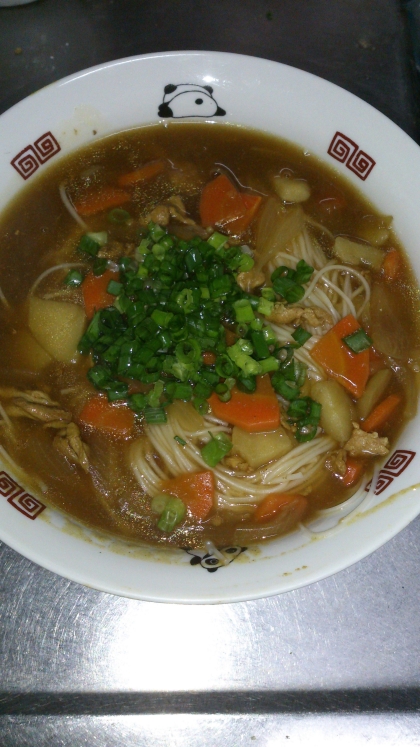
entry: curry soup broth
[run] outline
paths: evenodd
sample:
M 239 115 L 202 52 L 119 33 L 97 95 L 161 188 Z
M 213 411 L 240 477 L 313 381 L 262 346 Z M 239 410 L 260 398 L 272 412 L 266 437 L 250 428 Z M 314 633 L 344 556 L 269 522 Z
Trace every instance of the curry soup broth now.
M 132 184 L 129 203 L 121 205 L 131 216 L 124 224 L 107 220 L 107 210 L 85 217 L 89 232 L 106 231 L 113 263 L 122 255 L 131 255 L 139 243 L 149 212 L 172 196 L 180 195 L 190 220 L 200 224 L 199 203 L 202 188 L 220 172 L 228 176 L 237 189 L 262 196 L 262 206 L 269 196 L 275 196 L 272 179 L 278 175 L 308 182 L 311 196 L 303 203 L 304 212 L 312 218 L 319 245 L 331 259 L 329 242 L 315 224 L 321 224 L 332 236 L 340 235 L 363 241 L 369 226 L 380 226 L 383 220 L 361 194 L 333 171 L 296 146 L 267 135 L 229 125 L 187 124 L 164 124 L 129 131 L 103 139 L 62 160 L 24 188 L 3 214 L 0 226 L 0 285 L 8 304 L 1 304 L 0 346 L 3 352 L 0 376 L 0 402 L 8 410 L 11 390 L 44 392 L 77 422 L 84 404 L 95 391 L 86 376 L 93 360 L 87 355 L 78 355 L 77 362 L 57 361 L 33 339 L 28 327 L 28 293 L 39 276 L 54 265 L 66 265 L 61 272 L 48 274 L 39 286 L 42 299 L 60 299 L 84 308 L 81 287 L 62 288 L 68 264 L 89 264 L 77 249 L 83 230 L 64 207 L 59 188 L 62 183 L 75 206 L 89 193 L 116 185 L 121 175 L 140 169 L 146 162 L 162 162 L 166 166 L 152 178 Z M 45 501 L 92 527 L 135 540 L 183 546 L 198 546 L 208 539 L 220 546 L 235 542 L 235 526 L 251 527 L 256 501 L 241 507 L 214 508 L 204 520 L 196 521 L 190 512 L 171 534 L 159 531 L 149 498 L 130 468 L 128 454 L 131 442 L 145 439 L 143 418 L 137 418 L 130 437 L 118 440 L 94 429 L 80 427 L 90 457 L 87 472 L 52 446 L 57 430 L 29 417 L 12 415 L 12 431 L 3 419 L 0 431 L 1 444 L 42 489 Z M 417 392 L 412 362 L 419 340 L 417 323 L 418 295 L 406 258 L 391 289 L 399 328 L 404 330 L 406 352 L 404 361 L 397 361 L 385 394 L 398 394 L 402 404 L 379 432 L 392 443 L 406 421 L 415 411 Z M 324 466 L 324 454 L 313 477 L 296 490 L 308 500 L 305 521 L 324 508 L 341 503 L 355 491 Z M 235 243 L 255 247 L 258 215 Z M 386 283 L 381 272 L 364 271 L 369 283 L 379 288 Z M 384 254 L 393 246 L 402 252 L 391 231 L 380 247 Z M 164 473 L 167 468 L 158 454 L 151 457 Z M 371 460 L 366 460 L 367 474 Z

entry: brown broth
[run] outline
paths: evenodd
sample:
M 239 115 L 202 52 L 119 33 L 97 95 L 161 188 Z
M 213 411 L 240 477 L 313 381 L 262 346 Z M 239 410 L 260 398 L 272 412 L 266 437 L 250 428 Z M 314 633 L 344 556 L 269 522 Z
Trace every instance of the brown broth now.
M 286 171 L 309 182 L 312 192 L 304 210 L 335 234 L 343 234 L 355 239 L 367 216 L 378 215 L 360 193 L 329 168 L 294 145 L 264 134 L 229 125 L 171 124 L 152 126 L 115 135 L 93 144 L 62 160 L 24 188 L 4 213 L 0 225 L 0 285 L 14 311 L 0 310 L 0 346 L 3 352 L 0 387 L 46 390 L 53 399 L 74 412 L 76 420 L 83 403 L 93 390 L 85 375 L 90 362 L 83 357 L 79 366 L 51 362 L 41 374 L 28 361 L 24 346 L 19 349 L 16 342 L 27 330 L 27 307 L 25 300 L 31 285 L 46 268 L 61 261 L 70 262 L 80 260 L 76 248 L 81 231 L 64 208 L 58 192 L 59 183 L 66 182 L 72 201 L 77 202 L 87 191 L 115 184 L 119 176 L 155 159 L 166 159 L 172 166 L 149 183 L 136 187 L 129 208 L 134 220 L 130 227 L 107 224 L 111 240 L 123 250 L 137 242 L 139 224 L 155 205 L 172 194 L 181 194 L 190 217 L 198 220 L 198 202 L 201 189 L 218 171 L 233 175 L 237 184 L 266 196 L 273 194 L 272 177 Z M 92 477 L 62 458 L 51 447 L 51 431 L 23 417 L 14 421 L 16 438 L 12 440 L 0 432 L 1 443 L 34 480 L 47 484 L 44 500 L 86 524 L 133 540 L 184 546 L 197 546 L 208 538 L 220 546 L 235 541 L 236 514 L 216 511 L 204 522 L 194 522 L 190 517 L 170 535 L 163 537 L 156 527 L 156 515 L 150 510 L 150 500 L 142 491 L 129 468 L 124 448 L 109 437 L 97 437 L 87 430 L 81 433 L 90 449 L 96 491 L 92 491 Z M 399 311 L 399 322 L 407 332 L 412 350 L 420 347 L 417 322 L 418 294 L 407 260 L 393 288 Z M 304 489 L 310 505 L 308 519 L 321 509 L 340 503 L 352 493 L 321 465 L 317 481 Z M 382 432 L 393 442 L 406 421 L 403 406 Z M 324 210 L 323 195 L 332 195 L 345 202 L 345 209 Z M 103 214 L 87 219 L 90 232 L 103 229 Z M 406 402 L 405 389 L 395 375 L 387 393 L 398 392 Z M 43 285 L 44 292 L 57 290 L 57 280 L 52 277 Z M 255 223 L 242 238 L 242 243 L 253 244 Z M 245 525 L 252 524 L 252 507 L 239 518 Z M 398 245 L 392 233 L 383 250 Z M 74 291 L 73 300 L 81 304 L 80 292 Z M 136 438 L 142 435 L 141 423 L 136 426 Z M 383 282 L 377 274 L 375 282 Z

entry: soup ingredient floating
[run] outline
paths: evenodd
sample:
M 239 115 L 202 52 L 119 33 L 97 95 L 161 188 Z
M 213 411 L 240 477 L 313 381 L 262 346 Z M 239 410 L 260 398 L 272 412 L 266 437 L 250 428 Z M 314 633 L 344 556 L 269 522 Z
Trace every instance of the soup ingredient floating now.
M 294 271 L 280 267 L 272 275 L 275 290 L 267 288 L 256 294 L 247 293 L 238 285 L 237 276 L 252 270 L 254 260 L 238 246 L 226 246 L 227 236 L 215 232 L 205 241 L 197 237 L 188 242 L 176 238 L 155 223 L 150 225 L 136 252 L 136 256 L 120 257 L 118 274 L 108 269 L 101 275 L 89 272 L 82 285 L 86 314 L 93 317 L 79 344 L 80 353 L 93 355 L 94 364 L 88 373 L 88 378 L 97 389 L 106 392 L 109 402 L 123 400 L 148 423 L 166 423 L 166 407 L 175 400 L 191 401 L 199 413 L 205 414 L 210 406 L 217 417 L 250 432 L 269 431 L 280 425 L 280 408 L 276 391 L 289 401 L 297 400 L 292 407 L 291 421 L 298 425 L 295 438 L 303 441 L 315 437 L 320 408 L 309 398 L 299 399 L 299 392 L 305 380 L 305 368 L 294 361 L 293 352 L 312 336 L 299 326 L 292 342 L 281 346 L 272 328 L 265 320 L 272 312 L 277 298 L 284 301 L 301 299 L 314 269 L 301 260 Z M 91 235 L 82 239 L 78 248 L 94 260 L 101 246 Z M 130 393 L 130 379 L 143 384 L 148 391 Z M 219 444 L 213 447 L 213 454 L 224 455 Z M 269 374 L 276 372 L 271 383 Z M 203 454 L 210 452 L 209 444 Z
M 185 125 L 127 133 L 111 138 L 62 165 L 16 209 L 16 227 L 9 218 L 2 229 L 2 261 L 11 287 L 0 298 L 3 307 L 0 337 L 5 355 L 0 384 L 1 447 L 19 464 L 32 465 L 48 500 L 88 523 L 118 535 L 181 547 L 240 547 L 293 530 L 299 522 L 309 523 L 318 510 L 363 499 L 374 461 L 386 454 L 399 429 L 415 410 L 417 395 L 412 369 L 416 342 L 413 308 L 405 305 L 413 287 L 403 254 L 391 234 L 391 217 L 374 215 L 361 198 L 291 146 L 244 130 Z M 25 257 L 30 251 L 34 266 L 19 272 L 20 237 L 25 236 Z M 24 277 L 32 284 L 25 299 Z M 38 225 L 51 227 L 40 237 Z

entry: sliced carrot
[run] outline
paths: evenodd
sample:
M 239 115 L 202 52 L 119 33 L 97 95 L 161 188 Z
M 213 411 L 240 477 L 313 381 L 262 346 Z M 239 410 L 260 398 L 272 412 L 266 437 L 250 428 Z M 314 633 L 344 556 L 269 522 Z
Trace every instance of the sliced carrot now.
M 84 217 L 88 217 L 98 213 L 121 205 L 131 200 L 131 194 L 124 190 L 114 187 L 104 187 L 97 191 L 89 193 L 73 204 L 77 213 Z
M 242 233 L 248 227 L 255 215 L 261 203 L 261 196 L 239 192 L 229 179 L 222 173 L 212 181 L 205 185 L 201 195 L 199 208 L 201 221 L 204 226 L 220 227 L 232 234 Z
M 79 423 L 90 428 L 104 432 L 118 439 L 127 439 L 132 435 L 135 421 L 135 417 L 134 413 L 127 405 L 112 403 L 107 400 L 107 398 L 101 395 L 95 395 L 86 402 L 79 416 Z
M 258 195 L 253 195 L 246 193 L 241 193 L 242 199 L 246 209 L 246 213 L 241 217 L 239 217 L 235 220 L 230 222 L 226 228 L 229 233 L 239 234 L 244 232 L 255 216 L 260 206 L 262 199 L 262 197 Z
M 299 521 L 307 509 L 308 503 L 307 499 L 299 494 L 277 493 L 267 495 L 256 509 L 253 515 L 253 520 L 259 523 L 265 522 L 266 523 L 272 520 L 282 512 L 294 513 L 295 523 Z
M 96 311 L 107 307 L 113 304 L 115 300 L 115 296 L 107 292 L 107 288 L 111 280 L 118 280 L 120 274 L 111 270 L 106 270 L 101 276 L 95 276 L 92 272 L 87 275 L 82 284 L 82 291 L 86 314 L 88 318 L 92 318 Z
M 362 429 L 368 432 L 378 431 L 387 421 L 393 414 L 400 403 L 402 398 L 396 394 L 391 394 L 375 407 L 366 419 L 361 425 Z
M 266 375 L 257 377 L 257 390 L 251 394 L 242 392 L 234 386 L 231 391 L 231 399 L 227 402 L 221 402 L 216 393 L 212 394 L 208 401 L 215 416 L 231 424 L 236 425 L 249 432 L 261 432 L 274 430 L 280 426 L 280 409 L 277 397 L 272 387 L 270 377 Z
M 118 185 L 124 187 L 133 185 L 150 180 L 162 172 L 165 168 L 165 161 L 161 160 L 155 160 L 147 163 L 143 166 L 133 171 L 120 175 L 117 180 Z
M 364 467 L 363 463 L 349 456 L 348 456 L 346 460 L 346 471 L 342 478 L 342 482 L 344 486 L 349 487 L 356 483 L 359 479 L 363 473 Z
M 174 478 L 162 481 L 161 486 L 161 491 L 177 497 L 182 500 L 195 518 L 200 520 L 205 519 L 210 512 L 214 504 L 215 490 L 215 481 L 213 472 L 210 470 L 192 473 L 186 473 Z
M 202 358 L 204 365 L 214 365 L 216 361 L 216 354 L 211 351 L 204 351 L 202 354 Z
M 350 314 L 341 320 L 314 345 L 310 353 L 312 358 L 324 368 L 328 375 L 334 378 L 354 396 L 359 399 L 363 393 L 369 376 L 369 349 L 356 354 L 343 342 L 343 338 L 359 329 L 361 324 Z
M 391 248 L 386 254 L 384 259 L 382 263 L 382 270 L 385 277 L 388 281 L 395 280 L 400 271 L 402 263 L 402 259 L 401 254 L 396 248 Z

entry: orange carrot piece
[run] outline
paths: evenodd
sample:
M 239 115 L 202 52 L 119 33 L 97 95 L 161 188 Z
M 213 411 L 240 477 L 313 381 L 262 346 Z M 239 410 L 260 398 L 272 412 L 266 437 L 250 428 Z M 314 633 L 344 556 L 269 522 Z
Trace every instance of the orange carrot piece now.
M 345 474 L 341 478 L 344 486 L 349 487 L 356 483 L 359 479 L 363 473 L 364 467 L 363 463 L 349 456 L 348 455 L 346 462 L 346 470 Z
M 89 399 L 84 406 L 79 416 L 79 422 L 83 425 L 87 427 L 107 433 L 117 439 L 127 439 L 132 435 L 135 421 L 135 417 L 134 413 L 127 405 L 112 403 L 108 401 L 106 397 L 98 394 Z
M 246 213 L 242 217 L 238 217 L 237 219 L 230 222 L 226 229 L 230 233 L 240 234 L 244 232 L 255 216 L 260 206 L 262 199 L 262 197 L 258 195 L 253 195 L 246 193 L 241 193 L 242 199 L 246 209 Z
M 162 492 L 175 496 L 182 500 L 195 518 L 201 520 L 206 518 L 210 512 L 214 504 L 215 490 L 215 481 L 213 472 L 210 469 L 205 471 L 190 473 L 186 473 L 174 478 L 162 481 L 161 486 Z
M 382 263 L 382 270 L 386 279 L 390 281 L 395 279 L 399 273 L 402 264 L 402 260 L 401 253 L 396 249 L 392 247 L 386 254 L 384 259 Z
M 401 401 L 401 397 L 396 394 L 391 394 L 375 407 L 366 419 L 361 425 L 362 429 L 368 432 L 378 431 L 382 427 L 395 411 Z
M 242 392 L 234 386 L 231 392 L 231 399 L 227 402 L 222 402 L 214 391 L 208 401 L 215 416 L 231 424 L 236 425 L 249 432 L 261 432 L 274 430 L 280 426 L 280 409 L 277 397 L 272 387 L 269 375 L 257 376 L 257 390 L 251 394 Z
M 204 365 L 214 365 L 216 361 L 216 354 L 211 351 L 204 351 L 202 354 L 202 358 Z
M 88 217 L 109 209 L 117 207 L 131 200 L 131 194 L 124 190 L 115 187 L 107 186 L 95 192 L 89 193 L 74 204 L 74 208 L 78 214 L 84 217 Z
M 278 493 L 274 493 L 266 496 L 256 509 L 253 515 L 253 520 L 259 523 L 266 523 L 272 520 L 281 512 L 294 512 L 296 520 L 295 523 L 299 521 L 307 509 L 308 503 L 307 499 L 299 494 Z
M 165 168 L 165 162 L 162 160 L 155 160 L 147 163 L 143 166 L 131 172 L 120 175 L 117 180 L 118 185 L 124 187 L 133 185 L 150 180 L 162 172 Z
M 107 292 L 108 283 L 112 280 L 118 280 L 120 274 L 111 270 L 106 270 L 102 275 L 96 276 L 92 273 L 88 274 L 82 284 L 82 291 L 86 314 L 88 318 L 92 318 L 96 311 L 107 307 L 113 304 L 115 300 L 115 296 Z
M 324 368 L 328 375 L 334 378 L 354 396 L 360 398 L 365 388 L 369 375 L 369 349 L 356 354 L 352 352 L 342 339 L 359 329 L 360 325 L 353 315 L 349 314 L 341 320 L 314 345 L 310 353 L 312 358 Z
M 201 221 L 204 226 L 220 227 L 232 234 L 242 233 L 252 221 L 261 203 L 261 196 L 239 192 L 225 175 L 221 174 L 212 181 L 205 185 L 201 195 L 199 208 Z

